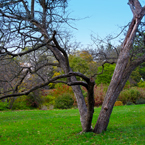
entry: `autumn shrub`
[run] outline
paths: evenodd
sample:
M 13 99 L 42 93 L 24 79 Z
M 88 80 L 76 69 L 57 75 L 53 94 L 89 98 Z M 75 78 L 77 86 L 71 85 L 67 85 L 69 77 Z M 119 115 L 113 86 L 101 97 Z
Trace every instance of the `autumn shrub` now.
M 55 89 L 50 90 L 49 95 L 50 95 L 56 98 L 59 96 L 63 95 L 64 94 L 69 94 L 73 97 L 74 103 L 74 104 L 72 105 L 77 106 L 77 102 L 73 92 L 72 87 L 69 86 L 64 84 L 57 84 L 56 86 L 55 84 Z
M 62 94 L 67 93 L 71 95 L 74 95 L 72 88 L 70 86 L 63 84 L 57 84 L 55 87 L 55 89 L 50 90 L 49 96 L 50 95 L 56 98 L 61 95 L 64 95 Z
M 108 85 L 101 84 L 97 86 L 96 84 L 94 87 L 94 98 L 95 104 L 93 105 L 97 107 L 101 105 L 102 105 L 102 104 L 104 100 L 105 95 L 108 87 Z M 82 87 L 83 93 L 85 97 L 85 101 L 87 105 L 87 89 L 84 87 Z
M 141 98 L 145 99 L 145 88 L 136 87 L 136 88 L 140 93 L 140 98 Z
M 68 109 L 72 107 L 74 102 L 73 97 L 72 95 L 68 93 L 65 93 L 61 95 L 56 98 L 55 101 L 54 108 L 61 109 Z
M 115 106 L 123 106 L 123 105 L 122 101 L 116 101 L 114 105 Z
M 137 99 L 141 98 L 141 94 L 140 93 L 137 89 L 138 88 L 133 87 L 132 88 L 123 90 L 120 94 L 118 98 L 118 101 L 122 101 L 124 105 L 125 104 L 128 102 L 130 102 L 135 103 Z
M 108 85 L 106 85 L 100 84 L 99 86 L 95 85 L 94 88 L 94 98 L 95 102 L 94 106 L 98 106 L 102 105 L 102 104 L 104 100 L 105 95 L 108 87 Z

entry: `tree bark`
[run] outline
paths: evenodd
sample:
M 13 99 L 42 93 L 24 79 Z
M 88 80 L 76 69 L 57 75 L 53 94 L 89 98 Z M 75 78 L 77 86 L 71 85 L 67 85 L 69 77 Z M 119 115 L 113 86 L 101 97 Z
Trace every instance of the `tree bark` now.
M 89 80 L 87 91 L 88 91 L 87 98 L 87 103 L 88 101 L 87 108 L 87 112 L 85 122 L 85 126 L 83 132 L 91 132 L 92 130 L 91 125 L 93 117 L 94 109 L 94 88 L 95 82 L 94 81 L 90 79 L 90 82 Z
M 85 101 L 83 96 L 82 91 L 79 85 L 75 85 L 77 86 L 72 86 L 73 91 L 76 98 L 77 103 L 80 115 L 80 119 L 82 127 L 83 132 L 85 129 L 86 123 L 87 109 Z M 53 47 L 53 48 L 48 46 L 51 50 L 53 53 L 55 57 L 58 61 L 65 74 L 69 73 L 70 70 L 71 72 L 71 68 L 66 68 L 68 67 L 67 66 L 69 67 L 68 64 L 65 59 L 61 52 L 57 49 Z M 71 76 L 73 77 L 70 77 L 70 81 L 73 82 L 77 81 L 76 77 L 75 76 Z
M 135 67 L 130 67 L 129 69 L 129 59 L 130 55 L 129 54 L 133 44 L 135 36 L 136 36 L 136 32 L 143 16 L 143 15 L 136 14 L 133 18 L 128 30 L 126 37 L 123 44 L 122 43 L 122 48 L 120 53 L 119 56 L 114 73 L 112 77 L 111 82 L 107 91 L 104 102 L 103 103 L 101 111 L 94 129 L 95 134 L 96 133 L 101 133 L 102 131 L 106 131 L 112 111 L 114 105 L 116 100 L 117 99 L 125 84 L 131 73 L 134 68 Z

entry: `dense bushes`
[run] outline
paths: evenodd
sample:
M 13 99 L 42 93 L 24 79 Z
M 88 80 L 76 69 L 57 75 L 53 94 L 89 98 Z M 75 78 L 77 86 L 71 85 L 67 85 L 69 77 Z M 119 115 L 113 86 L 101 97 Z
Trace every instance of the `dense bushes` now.
M 140 98 L 136 100 L 136 104 L 145 104 L 145 99 L 141 98 Z
M 65 93 L 59 96 L 55 99 L 55 103 L 54 108 L 61 109 L 68 109 L 72 107 L 74 102 L 73 97 L 74 96 L 69 95 L 71 94 Z
M 60 109 L 67 109 L 77 105 L 76 99 L 75 99 L 72 88 L 68 86 L 63 84 L 58 84 L 60 85 L 56 85 L 56 88 L 51 90 L 41 90 L 35 91 L 26 96 L 23 96 L 16 98 L 11 99 L 9 98 L 2 101 L 0 101 L 0 111 L 9 109 L 10 108 L 14 110 L 20 110 L 37 108 L 40 109 L 53 109 L 54 107 Z M 143 87 L 131 87 L 127 86 L 120 94 L 115 104 L 115 106 L 126 105 L 141 104 L 145 104 L 145 88 Z M 95 85 L 94 88 L 94 96 L 95 104 L 93 104 L 97 107 L 101 105 L 102 105 L 108 86 L 109 85 L 105 85 L 101 84 L 102 85 Z M 86 105 L 87 103 L 87 91 L 85 87 L 81 87 L 85 99 Z
M 2 102 L 0 99 L 0 111 L 7 110 L 8 108 L 8 103 L 6 102 Z
M 140 92 L 135 88 L 131 88 L 129 89 L 123 90 L 120 94 L 118 100 L 123 102 L 123 104 L 127 104 L 125 103 L 130 102 L 135 103 L 138 98 L 139 100 L 140 96 Z
M 54 97 L 56 98 L 61 95 L 65 93 L 68 93 L 72 95 L 74 94 L 72 88 L 70 86 L 63 84 L 57 84 L 56 86 L 55 84 L 55 89 L 51 90 L 50 90 L 49 94 Z
M 145 99 L 145 91 L 142 89 L 135 87 L 131 87 L 133 88 L 126 89 L 121 92 L 118 98 L 118 100 L 123 102 L 123 104 L 125 104 L 129 105 L 133 103 L 135 104 L 139 104 L 137 103 L 138 101 L 136 100 Z
M 48 94 L 48 95 L 41 96 L 42 103 L 40 103 L 42 104 L 38 107 L 43 110 L 49 109 L 48 108 L 54 109 L 52 108 L 54 107 L 51 108 L 52 105 L 53 107 L 55 103 L 55 97 L 53 96 Z M 46 109 L 44 109 L 44 108 L 45 108 Z
M 12 106 L 12 110 L 22 110 L 31 109 L 30 105 L 28 105 L 27 96 L 20 96 L 22 97 L 15 98 L 15 100 Z

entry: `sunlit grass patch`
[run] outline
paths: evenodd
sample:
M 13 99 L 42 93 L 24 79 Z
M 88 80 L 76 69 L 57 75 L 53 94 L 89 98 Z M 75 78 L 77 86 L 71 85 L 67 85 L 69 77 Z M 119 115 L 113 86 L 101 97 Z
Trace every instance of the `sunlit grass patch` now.
M 60 110 L 49 110 L 45 111 L 41 110 L 23 111 L 12 111 L 0 112 L 0 145 L 14 145 L 18 144 L 23 145 L 31 145 L 35 144 L 40 145 L 63 144 L 70 145 L 68 144 L 79 145 L 85 144 L 94 145 L 106 145 L 111 144 L 109 145 L 128 144 L 144 144 L 145 140 L 145 105 L 132 105 L 130 106 L 120 106 L 114 107 L 113 112 L 111 116 L 109 125 L 107 131 L 97 135 L 93 133 L 87 133 L 79 134 L 81 131 L 81 127 L 78 109 Z M 95 108 L 95 110 L 93 121 L 93 127 L 95 124 L 101 108 Z

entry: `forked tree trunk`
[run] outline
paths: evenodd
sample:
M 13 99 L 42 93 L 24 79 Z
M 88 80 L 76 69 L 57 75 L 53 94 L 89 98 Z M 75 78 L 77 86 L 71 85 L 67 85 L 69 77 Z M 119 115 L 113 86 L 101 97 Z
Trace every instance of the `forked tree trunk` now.
M 102 131 L 106 131 L 112 111 L 114 105 L 116 100 L 118 97 L 131 73 L 133 69 L 133 67 L 128 70 L 127 71 L 129 64 L 129 54 L 133 44 L 135 36 L 136 36 L 136 32 L 143 16 L 144 15 L 140 13 L 140 15 L 135 12 L 139 9 L 135 9 L 137 10 L 132 12 L 134 12 L 134 17 L 129 27 L 126 37 L 122 46 L 121 52 L 120 52 L 119 56 L 114 73 L 112 77 L 111 82 L 107 91 L 104 102 L 103 103 L 101 111 L 99 116 L 95 127 L 94 130 L 95 133 L 101 133 Z M 135 0 L 133 1 L 137 2 L 139 1 Z

